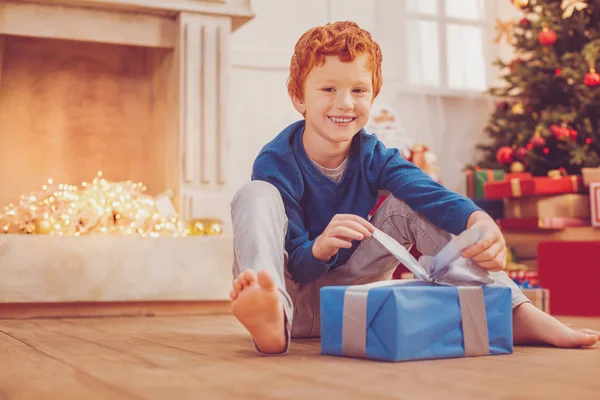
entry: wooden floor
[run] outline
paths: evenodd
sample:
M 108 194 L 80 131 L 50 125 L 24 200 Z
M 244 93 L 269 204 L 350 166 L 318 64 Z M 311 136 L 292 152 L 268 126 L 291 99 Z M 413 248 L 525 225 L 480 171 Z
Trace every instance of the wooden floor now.
M 294 341 L 288 356 L 266 357 L 257 355 L 243 329 L 230 315 L 199 316 L 0 320 L 0 399 L 178 399 L 307 399 L 312 396 L 321 399 L 600 399 L 600 345 L 590 349 L 566 350 L 541 347 L 517 347 L 512 355 L 398 363 L 388 363 L 319 355 L 320 345 L 317 339 Z M 571 319 L 562 320 L 574 326 L 600 329 L 600 319 Z

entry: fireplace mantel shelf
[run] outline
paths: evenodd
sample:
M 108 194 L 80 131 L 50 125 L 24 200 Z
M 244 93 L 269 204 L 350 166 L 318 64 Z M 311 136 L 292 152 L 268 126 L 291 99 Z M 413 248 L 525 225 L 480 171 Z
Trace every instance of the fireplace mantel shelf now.
M 251 9 L 250 0 L 19 0 L 17 1 L 11 0 L 20 3 L 34 3 L 42 5 L 67 6 L 106 10 L 112 10 L 169 16 L 171 17 L 176 16 L 181 12 L 228 16 L 232 18 L 232 31 L 236 30 L 255 16 Z
M 248 0 L 86 0 L 21 0 L 17 2 L 8 1 L 0 5 L 0 34 L 19 36 L 86 41 L 163 48 L 174 48 L 178 37 L 177 28 L 177 21 L 182 15 L 221 18 L 229 20 L 230 32 L 233 32 L 253 17 Z

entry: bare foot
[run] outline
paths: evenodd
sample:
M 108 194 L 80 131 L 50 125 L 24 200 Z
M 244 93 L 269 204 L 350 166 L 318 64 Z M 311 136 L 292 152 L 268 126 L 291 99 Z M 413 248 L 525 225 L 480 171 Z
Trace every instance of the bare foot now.
M 258 280 L 253 270 L 245 270 L 234 281 L 230 294 L 233 314 L 250 333 L 259 351 L 266 354 L 276 354 L 285 352 L 287 344 L 285 329 L 284 313 L 277 289 L 270 275 L 265 271 L 258 271 Z
M 523 303 L 513 310 L 513 336 L 514 344 L 520 345 L 531 344 L 549 344 L 557 347 L 570 348 L 593 346 L 600 340 L 600 333 L 592 330 L 586 329 L 575 330 L 565 325 L 553 317 L 545 313 L 530 303 Z

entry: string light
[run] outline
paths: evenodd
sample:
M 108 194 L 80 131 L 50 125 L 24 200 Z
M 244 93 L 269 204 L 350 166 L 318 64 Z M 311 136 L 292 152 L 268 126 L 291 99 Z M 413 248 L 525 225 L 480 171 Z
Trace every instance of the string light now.
M 8 204 L 0 215 L 0 232 L 15 233 L 62 235 L 72 235 L 76 236 L 89 234 L 134 235 L 155 237 L 160 236 L 186 236 L 188 229 L 176 216 L 168 218 L 161 216 L 156 207 L 153 197 L 145 193 L 147 187 L 140 182 L 135 183 L 131 181 L 111 182 L 103 178 L 101 170 L 91 182 L 83 182 L 81 188 L 68 184 L 57 184 L 51 179 L 41 187 L 43 191 L 20 196 L 19 204 Z

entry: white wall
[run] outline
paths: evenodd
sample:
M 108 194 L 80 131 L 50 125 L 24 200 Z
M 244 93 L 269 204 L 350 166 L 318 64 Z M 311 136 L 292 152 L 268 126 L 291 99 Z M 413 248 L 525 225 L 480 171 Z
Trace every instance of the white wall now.
M 257 16 L 233 34 L 231 41 L 232 53 L 230 126 L 232 141 L 231 153 L 232 161 L 232 190 L 236 190 L 250 178 L 252 162 L 262 147 L 287 125 L 302 117 L 292 108 L 285 85 L 288 74 L 289 61 L 295 44 L 302 33 L 314 26 L 337 20 L 354 20 L 362 27 L 369 30 L 382 47 L 383 55 L 384 88 L 376 101 L 390 105 L 397 111 L 408 130 L 416 135 L 438 155 L 442 182 L 451 189 L 464 193 L 464 176 L 461 170 L 465 164 L 473 159 L 474 146 L 484 138 L 482 132 L 493 106 L 493 102 L 484 96 L 469 98 L 400 93 L 395 79 L 401 71 L 399 67 L 402 57 L 398 50 L 397 23 L 395 24 L 393 9 L 380 7 L 383 3 L 394 4 L 394 0 L 252 0 L 252 8 Z M 518 16 L 514 7 L 508 2 L 499 2 L 497 12 L 502 19 Z M 496 50 L 505 56 L 510 57 L 510 46 L 500 46 Z

